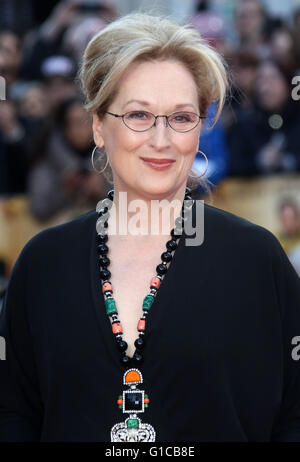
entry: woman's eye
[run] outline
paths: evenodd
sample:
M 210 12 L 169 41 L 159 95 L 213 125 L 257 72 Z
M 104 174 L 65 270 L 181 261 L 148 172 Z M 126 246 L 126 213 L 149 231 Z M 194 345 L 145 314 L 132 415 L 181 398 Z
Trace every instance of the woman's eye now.
M 176 123 L 189 122 L 191 121 L 191 117 L 187 114 L 184 113 L 182 114 L 173 115 L 170 120 Z
M 143 112 L 132 112 L 128 114 L 129 118 L 134 119 L 146 119 L 147 117 L 147 113 Z

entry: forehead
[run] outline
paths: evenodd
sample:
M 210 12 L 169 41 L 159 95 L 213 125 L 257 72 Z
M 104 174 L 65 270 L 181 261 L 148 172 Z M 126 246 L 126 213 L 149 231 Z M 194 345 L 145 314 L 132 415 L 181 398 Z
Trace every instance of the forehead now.
M 197 103 L 198 95 L 198 91 L 196 83 L 193 76 L 187 67 L 183 64 L 177 61 L 171 60 L 155 61 L 138 62 L 132 63 L 122 76 L 118 84 L 116 99 L 121 104 L 125 104 L 127 100 L 133 99 L 146 100 L 151 104 L 164 103 L 176 104 L 187 103 Z

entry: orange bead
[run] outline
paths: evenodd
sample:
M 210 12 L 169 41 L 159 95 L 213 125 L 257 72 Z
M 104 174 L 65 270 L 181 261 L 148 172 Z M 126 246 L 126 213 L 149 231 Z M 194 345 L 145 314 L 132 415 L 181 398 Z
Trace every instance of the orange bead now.
M 117 402 L 118 405 L 122 405 L 123 404 L 123 400 L 122 399 L 118 399 Z
M 149 402 L 149 398 L 145 398 L 144 401 L 145 404 L 148 404 Z
M 113 323 L 112 326 L 112 330 L 114 334 L 123 333 L 122 330 L 121 324 L 118 321 L 117 323 Z
M 112 286 L 109 282 L 105 282 L 103 285 L 102 290 L 103 294 L 105 291 L 111 291 L 113 292 Z
M 141 329 L 142 331 L 145 330 L 145 320 L 141 320 L 141 318 L 138 322 L 137 328 L 139 332 Z
M 141 380 L 141 375 L 138 371 L 134 370 L 130 370 L 126 373 L 125 378 L 125 382 L 126 384 L 135 383 L 140 383 L 142 379 Z
M 161 283 L 161 280 L 159 278 L 155 277 L 154 277 L 151 279 L 150 286 L 151 287 L 159 288 Z

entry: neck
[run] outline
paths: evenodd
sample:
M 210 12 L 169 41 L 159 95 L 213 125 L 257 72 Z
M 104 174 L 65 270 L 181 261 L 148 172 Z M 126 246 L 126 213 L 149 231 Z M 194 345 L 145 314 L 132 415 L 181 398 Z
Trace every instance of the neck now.
M 181 215 L 181 210 L 185 194 L 185 184 L 177 190 L 167 194 L 157 193 L 159 194 L 143 195 L 134 191 L 128 191 L 115 186 L 113 204 L 108 222 L 108 234 L 121 236 L 125 240 L 129 240 L 133 239 L 141 241 L 147 241 L 163 237 L 167 237 L 175 226 L 175 219 Z

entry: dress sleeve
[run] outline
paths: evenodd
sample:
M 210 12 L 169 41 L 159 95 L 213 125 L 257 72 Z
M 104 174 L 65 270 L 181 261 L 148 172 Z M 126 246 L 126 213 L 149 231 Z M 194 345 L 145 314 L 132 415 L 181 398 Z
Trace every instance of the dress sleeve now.
M 25 253 L 23 249 L 11 273 L 0 316 L 0 336 L 4 339 L 5 351 L 5 359 L 0 361 L 0 441 L 40 441 L 43 408 L 40 395 L 32 341 L 26 308 L 28 297 L 26 262 Z
M 278 303 L 281 327 L 282 375 L 282 394 L 280 408 L 274 420 L 271 437 L 271 441 L 292 442 L 300 442 L 300 278 L 292 265 L 278 240 L 272 234 L 274 247 L 272 249 L 272 262 L 274 286 Z

